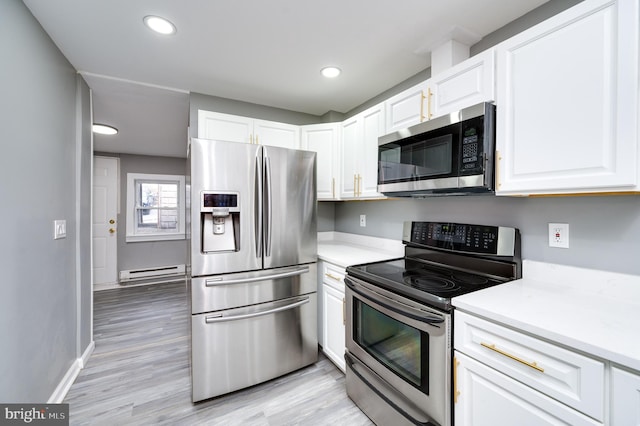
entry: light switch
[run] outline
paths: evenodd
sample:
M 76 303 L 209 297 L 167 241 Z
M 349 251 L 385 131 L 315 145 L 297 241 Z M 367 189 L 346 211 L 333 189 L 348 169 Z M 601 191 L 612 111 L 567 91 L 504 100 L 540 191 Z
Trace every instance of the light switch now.
M 54 220 L 54 239 L 61 239 L 66 237 L 66 220 Z

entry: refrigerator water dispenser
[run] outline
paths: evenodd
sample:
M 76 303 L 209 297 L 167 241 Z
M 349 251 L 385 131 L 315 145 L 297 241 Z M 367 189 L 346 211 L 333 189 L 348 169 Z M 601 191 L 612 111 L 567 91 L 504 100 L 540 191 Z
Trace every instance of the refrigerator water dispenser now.
M 202 195 L 200 208 L 202 236 L 202 253 L 209 253 L 235 251 L 239 251 L 240 231 L 239 227 L 240 221 L 239 194 L 231 192 L 203 192 Z

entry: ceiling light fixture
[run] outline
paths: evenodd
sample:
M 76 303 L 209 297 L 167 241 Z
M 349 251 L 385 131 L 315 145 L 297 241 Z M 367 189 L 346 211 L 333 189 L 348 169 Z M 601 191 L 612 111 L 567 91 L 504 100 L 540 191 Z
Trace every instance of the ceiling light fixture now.
M 146 26 L 155 32 L 165 35 L 171 35 L 176 33 L 176 29 L 175 25 L 166 19 L 157 16 L 149 15 L 143 18 L 143 21 Z
M 323 68 L 322 67 L 321 74 L 325 77 L 330 78 L 334 78 L 340 75 L 341 71 L 339 68 L 331 66 Z
M 108 125 L 100 124 L 93 124 L 92 128 L 92 132 L 105 135 L 114 135 L 118 133 L 118 129 L 114 127 Z

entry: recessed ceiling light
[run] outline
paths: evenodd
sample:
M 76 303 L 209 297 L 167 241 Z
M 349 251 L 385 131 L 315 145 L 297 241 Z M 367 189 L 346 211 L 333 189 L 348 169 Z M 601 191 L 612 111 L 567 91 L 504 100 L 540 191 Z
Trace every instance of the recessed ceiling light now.
M 118 133 L 118 129 L 114 127 L 108 125 L 100 124 L 93 124 L 92 128 L 92 132 L 105 135 L 114 135 Z
M 321 74 L 325 77 L 330 78 L 334 78 L 338 76 L 341 72 L 340 68 L 329 66 L 331 67 L 326 67 L 321 70 Z
M 170 35 L 176 33 L 176 28 L 173 23 L 163 18 L 157 16 L 149 15 L 145 16 L 143 20 L 146 26 L 152 30 L 160 34 L 166 35 Z

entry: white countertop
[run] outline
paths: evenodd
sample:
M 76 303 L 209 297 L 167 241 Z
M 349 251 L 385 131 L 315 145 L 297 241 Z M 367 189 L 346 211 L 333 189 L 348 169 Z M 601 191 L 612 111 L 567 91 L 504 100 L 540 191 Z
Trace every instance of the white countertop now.
M 523 265 L 523 278 L 507 283 L 454 298 L 452 302 L 455 308 L 492 320 L 592 355 L 640 371 L 640 276 L 608 272 L 524 260 Z
M 318 256 L 320 260 L 323 260 L 344 268 L 350 265 L 386 260 L 404 256 L 404 246 L 400 240 L 395 240 L 331 231 L 333 232 L 318 232 Z

